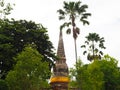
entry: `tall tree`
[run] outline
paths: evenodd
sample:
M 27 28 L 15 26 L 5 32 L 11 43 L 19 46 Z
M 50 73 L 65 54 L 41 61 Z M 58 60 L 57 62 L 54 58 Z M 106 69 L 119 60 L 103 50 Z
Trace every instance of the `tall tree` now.
M 14 70 L 11 70 L 8 74 L 5 80 L 7 81 L 9 86 L 10 90 L 39 90 L 44 87 L 47 87 L 48 86 L 48 82 L 47 80 L 49 75 L 50 77 L 50 72 L 49 67 L 47 62 L 42 62 L 43 57 L 37 50 L 32 48 L 33 47 L 28 46 L 30 47 L 26 47 L 22 52 L 18 54 L 16 58 L 13 59 L 17 61 L 17 63 L 14 68 Z
M 12 69 L 13 65 L 16 63 L 13 59 L 18 53 L 22 51 L 24 47 L 28 44 L 35 45 L 36 49 L 44 56 L 44 59 L 41 59 L 46 62 L 46 61 L 50 63 L 49 64 L 50 68 L 51 68 L 55 59 L 55 55 L 53 51 L 54 48 L 53 47 L 52 42 L 49 41 L 49 36 L 48 36 L 46 28 L 45 28 L 40 24 L 36 24 L 35 22 L 23 20 L 17 20 L 19 21 L 11 20 L 7 20 L 5 19 L 0 21 L 0 77 L 4 79 L 8 71 Z
M 63 25 L 60 26 L 60 29 L 63 29 L 64 27 L 68 27 L 68 29 L 66 31 L 67 34 L 70 34 L 71 33 L 71 29 L 72 30 L 74 41 L 75 49 L 76 63 L 77 61 L 77 53 L 76 40 L 78 36 L 79 33 L 80 35 L 80 29 L 81 28 L 77 27 L 76 22 L 77 19 L 83 23 L 83 25 L 88 24 L 89 26 L 89 22 L 87 20 L 88 16 L 92 16 L 91 15 L 90 13 L 86 13 L 86 9 L 88 8 L 88 5 L 84 4 L 86 5 L 81 5 L 81 2 L 80 1 L 74 2 L 65 2 L 64 0 L 64 4 L 63 9 L 59 9 L 58 11 L 59 15 L 59 20 L 63 20 L 68 19 L 66 21 L 68 22 L 64 22 Z M 69 27 L 72 26 L 72 28 Z
M 82 45 L 81 48 L 83 48 L 88 49 L 84 51 L 83 54 L 85 55 L 87 52 L 87 59 L 90 61 L 97 59 L 101 59 L 102 54 L 103 56 L 103 51 L 102 53 L 101 49 L 106 49 L 106 47 L 104 45 L 105 40 L 104 40 L 103 36 L 102 38 L 98 35 L 100 34 L 93 33 L 89 33 L 89 35 L 84 38 L 86 38 L 85 45 Z

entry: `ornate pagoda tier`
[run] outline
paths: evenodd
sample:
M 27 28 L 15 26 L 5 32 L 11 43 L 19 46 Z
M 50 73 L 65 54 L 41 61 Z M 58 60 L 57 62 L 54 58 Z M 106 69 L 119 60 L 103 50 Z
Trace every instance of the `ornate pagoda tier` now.
M 68 90 L 68 85 L 69 81 L 68 74 L 68 67 L 66 63 L 66 59 L 64 49 L 63 39 L 62 35 L 62 31 L 60 29 L 59 41 L 58 46 L 57 55 L 59 59 L 57 61 L 56 59 L 55 67 L 53 69 L 53 74 L 50 80 L 50 83 L 53 90 Z

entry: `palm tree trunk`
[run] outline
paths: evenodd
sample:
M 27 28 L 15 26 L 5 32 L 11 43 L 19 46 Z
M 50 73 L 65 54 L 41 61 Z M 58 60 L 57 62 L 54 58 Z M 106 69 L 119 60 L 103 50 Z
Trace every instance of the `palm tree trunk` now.
M 94 42 L 95 41 L 92 41 L 92 45 L 93 55 L 93 61 L 95 58 L 95 52 L 94 47 L 95 49 Z
M 77 62 L 77 48 L 76 39 L 74 37 L 74 42 L 75 50 L 75 54 L 76 64 Z
M 77 35 L 75 29 L 75 25 L 76 27 L 75 22 L 75 18 L 73 14 L 72 16 L 72 20 L 73 32 L 74 43 L 75 49 L 75 54 L 76 64 L 77 62 L 77 48 L 76 41 Z

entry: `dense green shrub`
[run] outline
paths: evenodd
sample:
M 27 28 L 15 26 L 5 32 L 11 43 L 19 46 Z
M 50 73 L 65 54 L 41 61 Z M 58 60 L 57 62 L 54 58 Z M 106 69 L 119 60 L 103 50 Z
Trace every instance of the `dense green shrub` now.
M 7 84 L 5 80 L 1 80 L 0 78 L 0 90 L 9 90 L 8 84 Z

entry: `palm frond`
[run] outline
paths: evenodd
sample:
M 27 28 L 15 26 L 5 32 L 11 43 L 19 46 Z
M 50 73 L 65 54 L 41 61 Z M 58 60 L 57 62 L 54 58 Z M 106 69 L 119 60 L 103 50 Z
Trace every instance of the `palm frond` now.
M 71 29 L 69 27 L 66 31 L 67 34 L 71 34 Z
M 70 22 L 66 22 L 62 25 L 69 27 L 69 25 L 72 23 Z
M 81 14 L 85 12 L 86 12 L 86 10 L 88 7 L 88 5 L 83 5 L 79 8 L 78 13 Z
M 71 22 L 69 22 L 65 24 L 67 25 L 65 26 L 69 27 L 70 24 L 71 26 Z
M 64 25 L 61 25 L 60 28 L 61 31 L 64 27 Z
M 102 55 L 103 55 L 103 52 L 101 51 L 98 52 Z
M 100 43 L 106 42 L 105 41 L 103 37 L 101 38 L 100 39 Z
M 72 12 L 74 10 L 75 2 L 69 2 L 69 8 Z
M 87 58 L 90 62 L 93 60 L 93 56 L 91 55 L 89 54 L 91 53 L 88 53 Z
M 81 14 L 84 16 L 91 16 L 91 13 L 83 13 L 85 14 Z
M 89 45 L 89 42 L 87 41 L 84 42 L 88 45 Z
M 71 22 L 67 22 L 63 23 L 60 27 L 60 31 L 61 30 L 65 27 L 69 27 L 70 24 L 71 26 Z
M 104 46 L 103 43 L 100 43 L 99 46 L 101 48 Z
M 65 11 L 69 10 L 69 3 L 65 1 L 63 2 L 64 4 L 63 9 L 64 7 Z
M 66 18 L 63 16 L 59 16 L 59 20 L 62 20 Z
M 84 55 L 88 52 L 86 51 L 84 51 L 83 54 Z
M 86 13 L 82 14 L 81 20 L 82 19 L 87 19 L 89 15 L 90 17 L 91 15 L 91 13 Z
M 85 13 L 83 14 L 82 15 L 81 20 L 89 18 L 87 17 L 92 15 L 89 13 Z
M 86 46 L 84 45 L 82 45 L 81 48 L 86 48 Z
M 103 47 L 103 49 L 106 49 L 106 47 Z
M 83 25 L 87 24 L 88 26 L 90 24 L 89 21 L 85 20 L 82 18 L 79 20 L 84 23 L 83 24 Z
M 57 10 L 57 11 L 59 14 L 64 16 L 65 14 L 65 12 L 61 9 Z
M 78 13 L 81 2 L 79 1 L 75 3 L 75 9 L 74 7 L 75 11 L 77 11 Z

